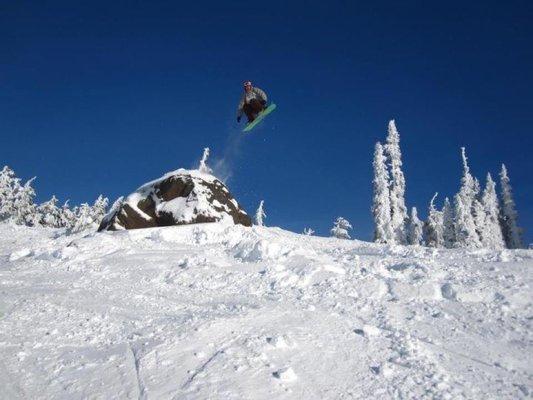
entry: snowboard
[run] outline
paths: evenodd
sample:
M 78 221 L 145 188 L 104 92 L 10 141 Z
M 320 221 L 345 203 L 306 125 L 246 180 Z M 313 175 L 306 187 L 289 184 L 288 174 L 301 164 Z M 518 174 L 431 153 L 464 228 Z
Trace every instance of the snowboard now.
M 260 113 L 258 115 L 255 120 L 250 123 L 247 124 L 243 130 L 243 132 L 248 132 L 250 131 L 258 124 L 269 114 L 276 109 L 276 104 L 270 104 L 267 108 Z

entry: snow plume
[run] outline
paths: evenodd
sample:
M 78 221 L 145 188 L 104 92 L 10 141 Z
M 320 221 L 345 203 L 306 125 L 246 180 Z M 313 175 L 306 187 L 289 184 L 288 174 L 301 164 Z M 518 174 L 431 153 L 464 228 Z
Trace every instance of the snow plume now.
M 262 199 L 260 202 L 257 210 L 255 216 L 256 225 L 259 226 L 264 226 L 264 219 L 266 218 L 266 214 L 264 210 L 264 202 Z
M 214 163 L 212 168 L 207 165 L 207 161 L 210 155 L 210 148 L 208 147 L 204 148 L 203 155 L 198 168 L 200 172 L 208 174 L 212 174 L 225 184 L 232 175 L 232 156 L 236 151 L 239 144 L 237 142 L 241 140 L 237 137 L 234 137 L 232 142 L 231 140 L 228 145 L 227 145 L 222 158 L 215 158 Z
M 202 158 L 200 161 L 199 168 L 198 168 L 200 172 L 207 174 L 211 174 L 213 172 L 211 168 L 207 165 L 207 158 L 208 160 L 210 154 L 210 150 L 207 146 L 204 150 Z
M 224 184 L 232 177 L 233 173 L 234 163 L 236 159 L 240 153 L 241 146 L 244 136 L 241 132 L 235 132 L 229 135 L 224 149 L 222 157 L 215 159 L 213 166 L 214 173 Z

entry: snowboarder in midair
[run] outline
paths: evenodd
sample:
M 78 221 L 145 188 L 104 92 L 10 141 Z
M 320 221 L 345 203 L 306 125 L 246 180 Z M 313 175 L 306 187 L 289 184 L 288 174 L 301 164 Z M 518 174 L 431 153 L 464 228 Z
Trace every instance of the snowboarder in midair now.
M 243 113 L 245 113 L 248 119 L 248 123 L 249 123 L 255 120 L 259 113 L 263 111 L 266 107 L 267 100 L 267 96 L 265 92 L 259 88 L 253 87 L 251 81 L 245 81 L 244 84 L 244 92 L 240 101 L 237 112 L 237 122 L 240 122 Z

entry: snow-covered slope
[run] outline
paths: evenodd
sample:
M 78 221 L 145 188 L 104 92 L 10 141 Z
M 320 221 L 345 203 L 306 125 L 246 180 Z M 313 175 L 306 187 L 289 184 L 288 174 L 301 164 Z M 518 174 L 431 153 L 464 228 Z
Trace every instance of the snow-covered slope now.
M 386 399 L 390 398 L 497 399 L 528 398 L 532 390 L 532 251 L 483 251 L 435 250 L 418 247 L 391 247 L 360 242 L 302 236 L 274 228 L 253 228 L 219 223 L 56 237 L 57 231 L 0 225 L 0 385 L 2 398 L 201 399 Z

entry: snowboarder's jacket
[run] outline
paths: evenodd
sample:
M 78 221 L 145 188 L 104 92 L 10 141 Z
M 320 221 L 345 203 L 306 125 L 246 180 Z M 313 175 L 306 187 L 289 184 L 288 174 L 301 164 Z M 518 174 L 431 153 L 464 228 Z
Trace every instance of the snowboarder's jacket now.
M 249 91 L 244 93 L 242 97 L 238 106 L 237 115 L 238 117 L 242 116 L 243 112 L 243 108 L 245 104 L 249 104 L 252 100 L 256 99 L 262 102 L 266 103 L 267 99 L 267 97 L 266 93 L 262 90 L 256 87 L 254 87 Z

